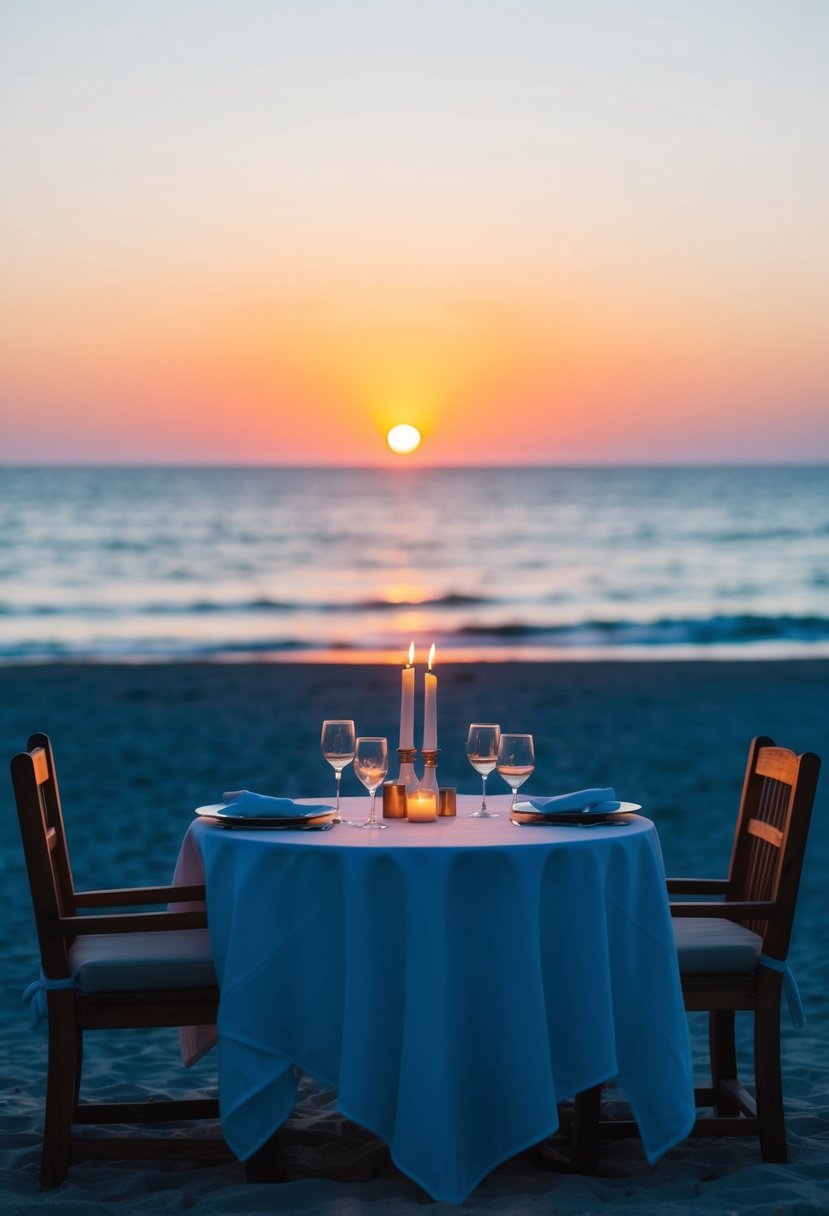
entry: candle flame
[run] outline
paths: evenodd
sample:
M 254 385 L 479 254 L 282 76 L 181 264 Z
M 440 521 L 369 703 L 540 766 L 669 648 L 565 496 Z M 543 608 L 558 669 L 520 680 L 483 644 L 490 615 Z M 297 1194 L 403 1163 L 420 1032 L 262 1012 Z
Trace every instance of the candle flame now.
M 411 667 L 414 661 L 415 649 L 414 642 L 412 641 L 409 648 L 408 653 L 408 666 Z
M 430 672 L 434 661 L 435 653 L 435 644 L 433 643 L 430 649 L 428 659 L 428 666 Z

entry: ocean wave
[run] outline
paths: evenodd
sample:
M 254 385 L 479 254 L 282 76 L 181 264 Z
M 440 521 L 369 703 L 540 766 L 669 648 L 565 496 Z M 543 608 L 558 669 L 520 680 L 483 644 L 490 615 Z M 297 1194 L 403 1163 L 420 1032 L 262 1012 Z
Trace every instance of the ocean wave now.
M 57 639 L 33 642 L 24 641 L 0 645 L 0 662 L 10 663 L 64 661 L 188 661 L 209 660 L 224 657 L 237 657 L 275 655 L 313 651 L 317 647 L 304 640 L 285 638 L 247 641 L 219 640 L 208 642 L 195 642 L 190 639 L 149 640 L 144 638 L 77 641 Z M 340 643 L 325 647 L 331 650 L 350 649 L 349 645 Z
M 559 625 L 529 624 L 517 621 L 494 625 L 478 624 L 463 625 L 455 632 L 458 639 L 473 639 L 479 643 L 486 640 L 536 643 L 544 641 L 557 646 L 636 646 L 687 645 L 703 647 L 712 645 L 783 641 L 812 642 L 829 641 L 829 618 L 815 615 L 797 616 L 790 615 L 768 616 L 749 614 L 711 616 L 707 618 L 663 618 L 648 622 L 624 620 L 593 620 Z
M 787 653 L 829 652 L 829 617 L 746 615 L 717 615 L 707 618 L 662 618 L 648 622 L 627 620 L 585 620 L 564 624 L 535 624 L 517 621 L 489 624 L 465 623 L 456 629 L 435 630 L 434 637 L 441 649 L 461 657 L 510 653 L 513 657 L 548 652 L 552 658 L 556 653 L 590 654 L 597 657 L 614 653 L 656 657 L 673 653 L 708 653 L 727 650 L 732 654 Z M 227 636 L 217 629 L 212 637 L 196 639 L 186 634 L 152 638 L 137 631 L 115 638 L 84 636 L 21 637 L 0 641 L 0 662 L 57 661 L 189 661 L 343 653 L 357 656 L 362 652 L 395 652 L 401 648 L 398 634 L 374 631 L 357 637 L 325 636 L 324 631 L 312 640 L 274 632 L 256 637 Z
M 261 596 L 236 600 L 197 600 L 179 603 L 172 601 L 159 601 L 144 603 L 91 604 L 67 602 L 63 604 L 51 603 L 17 604 L 0 601 L 0 617 L 55 617 L 66 616 L 95 618 L 132 616 L 141 617 L 270 613 L 283 614 L 314 612 L 327 615 L 372 612 L 390 612 L 419 609 L 474 607 L 499 604 L 498 599 L 464 593 L 450 592 L 440 595 L 418 599 L 389 600 L 378 598 L 369 598 L 351 601 L 290 601 Z
M 370 599 L 351 605 L 336 605 L 337 608 L 343 607 L 347 610 L 394 610 L 418 608 L 449 607 L 458 607 L 494 604 L 500 601 L 491 597 L 461 593 L 450 592 L 439 596 L 416 599 L 407 599 L 392 601 L 384 599 Z

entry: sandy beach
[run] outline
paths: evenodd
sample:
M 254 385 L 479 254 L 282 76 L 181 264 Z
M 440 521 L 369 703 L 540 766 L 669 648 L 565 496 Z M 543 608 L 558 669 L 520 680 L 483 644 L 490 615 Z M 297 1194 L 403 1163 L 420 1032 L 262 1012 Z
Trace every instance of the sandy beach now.
M 385 734 L 396 744 L 400 671 L 395 667 L 298 664 L 88 665 L 0 667 L 0 738 L 7 759 L 38 729 L 53 737 L 77 886 L 139 884 L 170 879 L 179 844 L 196 805 L 216 801 L 230 787 L 272 793 L 331 796 L 334 776 L 319 754 L 319 726 L 325 717 L 354 717 L 359 734 Z M 592 785 L 614 785 L 620 798 L 639 802 L 658 827 L 669 874 L 719 875 L 727 863 L 747 746 L 752 736 L 765 733 L 793 749 L 826 755 L 829 736 L 829 661 L 695 662 L 442 665 L 439 672 L 440 783 L 471 792 L 479 787 L 463 751 L 466 729 L 471 720 L 499 721 L 504 729 L 533 732 L 538 765 L 527 791 L 550 793 Z M 0 831 L 0 863 L 4 889 L 0 1013 L 0 1195 L 6 1213 L 58 1210 L 101 1216 L 118 1206 L 128 1212 L 291 1212 L 338 1216 L 368 1208 L 380 1216 L 422 1208 L 426 1195 L 391 1167 L 382 1146 L 335 1116 L 334 1097 L 307 1085 L 296 1119 L 297 1134 L 283 1185 L 246 1186 L 240 1165 L 80 1163 L 58 1193 L 41 1192 L 37 1180 L 45 1059 L 43 1034 L 31 1031 L 18 995 L 37 972 L 36 946 L 10 785 L 6 778 Z M 597 1178 L 568 1176 L 556 1151 L 542 1148 L 510 1161 L 486 1180 L 460 1209 L 437 1202 L 431 1209 L 587 1214 L 613 1208 L 630 1212 L 800 1214 L 829 1212 L 829 963 L 825 951 L 829 922 L 825 877 L 829 856 L 829 785 L 824 774 L 814 814 L 791 957 L 808 1016 L 805 1029 L 796 1032 L 784 1021 L 783 1058 L 790 1150 L 788 1166 L 763 1166 L 756 1140 L 688 1141 L 649 1169 L 636 1141 L 604 1144 Z M 181 1066 L 175 1035 L 155 1032 L 130 1038 L 127 1082 L 141 1093 L 148 1079 L 166 1091 L 211 1090 L 217 1062 L 209 1055 L 188 1073 Z M 88 1085 L 102 1093 L 124 1076 L 124 1045 L 108 1037 L 89 1052 Z M 352 772 L 345 773 L 343 793 L 361 792 Z M 700 1059 L 702 1028 L 693 1027 Z

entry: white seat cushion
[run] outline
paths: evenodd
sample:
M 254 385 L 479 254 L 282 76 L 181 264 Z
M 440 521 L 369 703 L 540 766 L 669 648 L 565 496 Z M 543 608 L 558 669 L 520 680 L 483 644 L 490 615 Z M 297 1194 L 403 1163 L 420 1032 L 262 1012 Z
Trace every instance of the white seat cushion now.
M 159 988 L 189 988 L 216 985 L 216 978 L 211 955 L 208 931 L 204 929 L 98 935 L 78 938 L 69 951 L 69 963 L 79 989 L 86 992 L 144 990 Z
M 680 973 L 689 974 L 752 973 L 762 949 L 762 937 L 741 925 L 726 919 L 702 917 L 674 917 L 672 921 L 679 959 Z

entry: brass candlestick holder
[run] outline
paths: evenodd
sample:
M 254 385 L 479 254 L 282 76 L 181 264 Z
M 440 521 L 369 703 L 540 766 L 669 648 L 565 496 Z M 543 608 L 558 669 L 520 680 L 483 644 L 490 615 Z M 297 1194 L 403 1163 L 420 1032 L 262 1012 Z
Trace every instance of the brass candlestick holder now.
M 424 763 L 424 769 L 423 776 L 419 784 L 419 788 L 426 790 L 431 790 L 438 794 L 439 790 L 436 772 L 438 757 L 440 753 L 439 749 L 429 750 L 424 749 L 422 752 Z
M 418 786 L 418 781 L 414 766 L 417 750 L 413 748 L 399 748 L 397 750 L 400 763 L 399 773 L 396 784 L 405 786 L 407 793 L 414 793 Z

